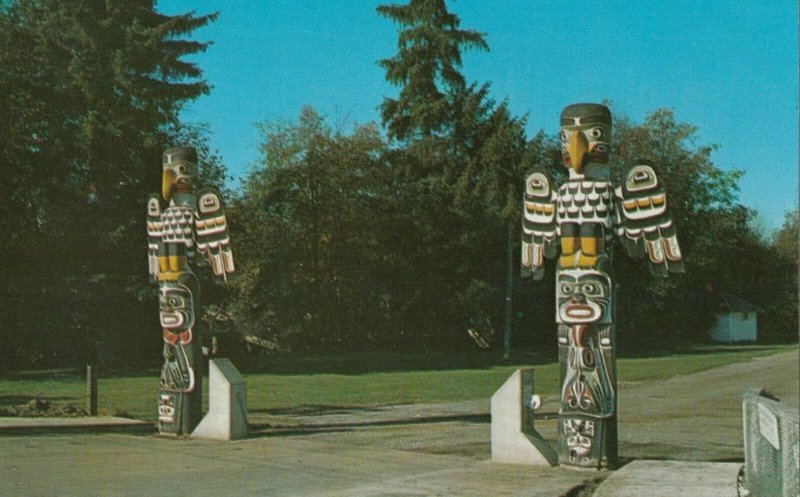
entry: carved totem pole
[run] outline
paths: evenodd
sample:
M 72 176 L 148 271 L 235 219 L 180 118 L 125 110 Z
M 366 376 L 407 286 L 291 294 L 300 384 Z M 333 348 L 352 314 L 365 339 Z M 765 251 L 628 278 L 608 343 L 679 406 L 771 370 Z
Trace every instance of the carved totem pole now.
M 561 385 L 558 451 L 560 464 L 581 467 L 599 467 L 616 464 L 617 455 L 617 414 L 614 308 L 615 289 L 611 276 L 612 241 L 615 232 L 631 257 L 648 255 L 652 272 L 665 276 L 671 272 L 684 272 L 683 263 L 671 217 L 668 211 L 665 191 L 652 163 L 642 160 L 623 168 L 617 182 L 611 178 L 609 165 L 612 126 L 611 113 L 605 105 L 582 103 L 568 106 L 562 111 L 560 136 L 563 162 L 569 173 L 569 179 L 557 189 L 545 169 L 534 168 L 527 174 L 525 187 L 522 252 L 523 275 L 540 281 L 544 273 L 544 258 L 555 258 L 560 251 L 556 272 L 556 315 Z
M 173 435 L 190 434 L 199 422 L 201 414 L 202 353 L 196 312 L 199 308 L 199 284 L 188 262 L 210 263 L 214 276 L 225 280 L 235 270 L 230 244 L 224 207 L 219 192 L 206 188 L 195 192 L 193 180 L 198 165 L 195 149 L 184 147 L 166 149 L 163 159 L 162 193 L 149 196 L 147 217 L 149 273 L 152 281 L 158 283 L 160 316 L 164 344 L 163 349 L 164 362 L 161 371 L 158 407 L 159 433 Z

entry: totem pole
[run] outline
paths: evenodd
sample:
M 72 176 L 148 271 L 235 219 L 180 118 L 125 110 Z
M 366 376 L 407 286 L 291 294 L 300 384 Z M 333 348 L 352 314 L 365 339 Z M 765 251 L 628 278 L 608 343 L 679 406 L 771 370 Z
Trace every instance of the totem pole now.
M 232 256 L 224 207 L 219 192 L 208 188 L 195 191 L 193 180 L 197 165 L 197 157 L 194 148 L 177 147 L 166 150 L 163 156 L 162 194 L 150 194 L 147 220 L 149 273 L 152 281 L 158 283 L 160 316 L 164 345 L 163 350 L 164 363 L 161 370 L 158 406 L 158 428 L 160 433 L 173 435 L 190 434 L 200 420 L 201 412 L 202 353 L 196 312 L 199 308 L 199 288 L 198 281 L 188 262 L 210 263 L 214 276 L 224 280 L 235 270 Z
M 623 168 L 617 182 L 611 177 L 609 165 L 612 127 L 611 113 L 605 105 L 582 103 L 568 106 L 562 111 L 560 136 L 563 162 L 570 177 L 557 189 L 545 169 L 535 168 L 528 172 L 525 185 L 522 252 L 523 275 L 540 281 L 544 274 L 544 258 L 556 258 L 560 250 L 556 272 L 556 314 L 561 386 L 558 451 L 560 464 L 579 467 L 601 467 L 615 464 L 617 456 L 617 414 L 614 308 L 615 287 L 611 277 L 612 240 L 615 232 L 631 257 L 648 255 L 652 272 L 660 276 L 683 271 L 683 263 L 671 217 L 667 209 L 666 194 L 652 163 L 642 160 Z

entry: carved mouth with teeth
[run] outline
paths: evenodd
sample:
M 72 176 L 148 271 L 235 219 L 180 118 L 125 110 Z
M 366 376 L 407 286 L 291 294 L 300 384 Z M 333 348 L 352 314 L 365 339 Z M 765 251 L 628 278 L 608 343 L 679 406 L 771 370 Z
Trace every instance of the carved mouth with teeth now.
M 161 325 L 165 328 L 170 329 L 180 328 L 184 324 L 185 320 L 182 314 L 177 312 L 168 312 L 162 311 L 160 314 Z
M 570 303 L 562 307 L 562 319 L 566 322 L 592 322 L 600 318 L 600 310 L 595 306 L 587 304 Z

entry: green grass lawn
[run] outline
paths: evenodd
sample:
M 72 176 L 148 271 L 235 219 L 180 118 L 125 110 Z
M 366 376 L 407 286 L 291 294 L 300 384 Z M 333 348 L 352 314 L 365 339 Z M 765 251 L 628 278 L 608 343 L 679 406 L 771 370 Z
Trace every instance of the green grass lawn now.
M 409 403 L 432 403 L 479 399 L 488 399 L 515 369 L 525 364 L 469 369 L 378 372 L 359 374 L 288 374 L 266 373 L 246 374 L 248 393 L 248 407 L 252 410 L 310 405 L 319 406 L 368 406 Z M 797 349 L 797 345 L 778 346 L 723 347 L 664 357 L 622 359 L 618 360 L 618 377 L 621 382 L 653 381 L 704 370 L 730 363 Z M 151 376 L 125 376 L 101 378 L 99 382 L 99 408 L 101 415 L 124 411 L 134 418 L 154 420 L 158 379 L 155 373 Z M 50 374 L 0 379 L 0 405 L 18 404 L 34 398 L 85 405 L 85 383 L 79 374 Z M 536 391 L 541 394 L 558 394 L 558 363 L 535 365 Z

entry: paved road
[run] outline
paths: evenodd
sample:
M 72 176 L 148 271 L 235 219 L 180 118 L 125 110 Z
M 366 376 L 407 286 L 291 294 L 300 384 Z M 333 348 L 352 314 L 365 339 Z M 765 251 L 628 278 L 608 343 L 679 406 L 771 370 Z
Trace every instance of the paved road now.
M 0 440 L 0 495 L 41 497 L 54 496 L 202 496 L 209 495 L 242 496 L 464 496 L 557 496 L 583 481 L 588 475 L 558 468 L 533 470 L 525 467 L 498 465 L 471 456 L 432 453 L 412 448 L 437 432 L 458 435 L 459 424 L 442 424 L 359 430 L 355 443 L 344 434 L 262 438 L 226 443 L 117 435 L 44 437 L 30 438 L 14 437 Z M 381 442 L 367 446 L 363 442 L 372 430 L 381 432 L 378 441 L 389 439 L 408 446 L 404 449 L 387 448 Z
M 21 437 L 0 437 L 0 496 L 202 496 L 206 495 L 249 496 L 505 496 L 552 497 L 565 495 L 571 488 L 599 475 L 554 467 L 538 469 L 490 463 L 489 424 L 477 416 L 463 420 L 423 424 L 358 427 L 342 427 L 308 435 L 264 436 L 228 443 L 123 435 L 76 435 Z M 620 385 L 620 452 L 624 458 L 670 458 L 711 461 L 741 459 L 741 396 L 746 388 L 766 386 L 791 405 L 798 405 L 798 353 L 792 352 L 723 367 L 654 384 Z M 340 424 L 367 420 L 374 414 L 335 413 Z M 555 439 L 555 421 L 549 420 L 537 424 L 546 439 Z M 447 406 L 408 406 L 402 409 L 429 413 L 447 410 Z M 463 412 L 474 412 L 480 403 L 460 405 Z
M 747 389 L 764 387 L 773 392 L 788 406 L 798 407 L 798 389 L 800 385 L 800 359 L 797 351 L 793 351 L 733 364 L 660 382 L 621 386 L 619 401 L 620 453 L 625 457 L 657 459 L 661 458 L 710 461 L 743 460 L 742 417 L 742 396 Z

